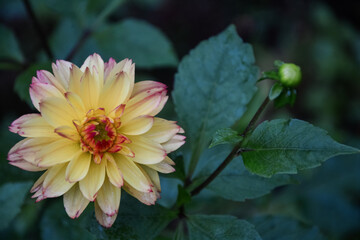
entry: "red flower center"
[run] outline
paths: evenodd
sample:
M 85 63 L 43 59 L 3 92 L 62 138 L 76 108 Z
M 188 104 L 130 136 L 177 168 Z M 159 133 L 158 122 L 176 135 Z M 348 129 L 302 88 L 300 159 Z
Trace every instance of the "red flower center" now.
M 114 120 L 106 116 L 103 109 L 99 108 L 100 109 L 89 111 L 81 126 L 76 126 L 81 137 L 81 143 L 82 151 L 86 152 L 88 151 L 94 155 L 94 163 L 100 163 L 103 156 L 106 151 L 112 153 L 120 151 L 122 148 L 121 143 L 130 143 L 130 140 L 126 137 L 118 133 L 115 126 L 119 127 L 120 123 L 114 124 Z

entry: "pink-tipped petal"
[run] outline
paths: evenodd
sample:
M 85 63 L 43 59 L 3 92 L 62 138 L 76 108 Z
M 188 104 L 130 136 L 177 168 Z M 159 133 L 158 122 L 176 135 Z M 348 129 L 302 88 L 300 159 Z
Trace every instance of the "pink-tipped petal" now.
M 103 185 L 99 191 L 97 195 L 96 201 L 99 205 L 99 206 L 104 213 L 109 216 L 112 216 L 118 213 L 119 206 L 120 204 L 121 192 L 120 188 L 115 187 L 106 177 Z
M 73 218 L 78 218 L 87 206 L 89 204 L 89 200 L 84 197 L 81 192 L 79 188 L 78 184 L 75 184 L 69 191 L 64 194 L 64 198 L 63 199 L 65 209 L 69 217 Z
M 102 226 L 106 228 L 110 228 L 116 220 L 117 214 L 110 216 L 104 213 L 101 209 L 96 200 L 94 205 L 95 207 L 95 216 L 97 220 Z
M 182 146 L 185 142 L 186 137 L 182 135 L 175 135 L 173 138 L 166 142 L 162 144 L 162 146 L 166 151 L 168 153 L 172 152 L 176 150 Z

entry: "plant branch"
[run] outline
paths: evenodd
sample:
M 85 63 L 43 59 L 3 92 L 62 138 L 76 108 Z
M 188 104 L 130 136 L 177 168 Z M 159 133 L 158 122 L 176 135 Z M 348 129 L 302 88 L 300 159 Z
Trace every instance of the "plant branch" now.
M 77 52 L 87 39 L 92 33 L 92 30 L 90 28 L 86 28 L 82 33 L 78 41 L 77 42 L 71 50 L 65 59 L 65 60 L 70 61 L 71 61 Z
M 34 26 L 34 27 L 38 34 L 43 47 L 47 55 L 50 60 L 53 60 L 53 54 L 48 44 L 46 36 L 42 29 L 40 25 L 33 9 L 31 5 L 30 0 L 23 0 L 23 2 L 31 20 Z
M 201 192 L 202 188 L 203 189 L 211 183 L 223 170 L 231 161 L 235 156 L 237 156 L 241 143 L 239 143 L 234 147 L 230 153 L 217 169 L 201 184 L 198 186 L 193 190 L 190 193 L 191 196 L 194 196 Z
M 241 136 L 245 137 L 252 128 L 259 118 L 261 114 L 264 110 L 270 101 L 270 100 L 267 96 L 253 117 L 250 121 L 246 128 L 241 135 Z
M 214 180 L 225 168 L 232 160 L 243 152 L 250 151 L 252 150 L 250 149 L 243 149 L 241 148 L 242 142 L 241 140 L 232 150 L 222 163 L 219 166 L 205 181 L 190 192 L 191 196 L 194 196 L 198 194 Z M 252 128 L 257 121 L 269 102 L 269 98 L 267 96 L 266 98 L 250 121 L 246 128 L 241 135 L 245 137 Z
M 105 7 L 97 17 L 93 23 L 89 27 L 85 28 L 76 44 L 74 46 L 70 51 L 66 58 L 64 58 L 68 61 L 72 60 L 75 55 L 88 38 L 95 30 L 101 23 L 105 19 L 121 4 L 125 3 L 127 1 L 125 0 L 113 0 L 112 2 Z

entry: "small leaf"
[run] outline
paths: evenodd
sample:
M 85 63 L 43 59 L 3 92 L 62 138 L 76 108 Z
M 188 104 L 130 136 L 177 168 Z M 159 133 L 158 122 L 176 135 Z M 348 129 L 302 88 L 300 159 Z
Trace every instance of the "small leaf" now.
M 236 131 L 229 128 L 225 128 L 217 130 L 209 147 L 210 148 L 211 148 L 217 145 L 224 144 L 235 144 L 239 142 L 243 139 L 243 137 L 238 135 L 238 134 Z
M 255 229 L 255 227 L 247 221 L 238 219 L 236 217 L 227 215 L 189 215 L 188 218 L 188 227 L 190 238 L 190 240 L 224 239 L 231 240 L 261 240 L 260 236 Z
M 256 230 L 258 231 L 261 236 L 263 240 L 279 240 L 277 239 L 296 240 L 300 239 L 303 240 L 325 240 L 326 238 L 321 234 L 320 230 L 316 227 L 310 226 L 300 223 L 295 220 L 288 218 L 284 217 L 268 216 L 260 216 L 262 217 L 257 217 L 250 220 L 251 223 L 255 225 Z
M 112 227 L 107 229 L 100 226 L 94 218 L 90 231 L 97 235 L 97 239 L 142 239 L 146 240 L 155 238 L 168 224 L 172 220 L 176 217 L 176 213 L 170 210 L 157 205 L 153 206 L 147 206 L 123 192 L 122 193 L 122 198 L 117 219 Z
M 111 57 L 113 57 L 119 60 L 126 58 L 131 58 L 135 62 L 137 67 L 149 68 L 160 67 L 173 67 L 177 65 L 178 60 L 172 45 L 168 38 L 156 27 L 144 21 L 133 19 L 128 19 L 119 23 L 113 24 L 103 28 L 101 31 L 95 33 L 94 36 L 101 54 L 104 59 Z
M 32 81 L 32 77 L 36 76 L 36 71 L 39 70 L 50 70 L 52 64 L 48 63 L 38 63 L 33 65 L 32 65 L 23 72 L 16 78 L 14 86 L 14 91 L 17 93 L 21 100 L 25 101 L 28 105 L 32 107 L 33 105 L 31 100 L 30 97 L 29 91 L 30 85 Z
M 25 197 L 29 190 L 31 186 L 31 182 L 18 182 L 16 183 L 7 183 L 3 184 L 0 188 L 0 214 L 1 218 L 0 225 L 0 230 L 6 228 L 15 217 L 19 213 Z
M 274 104 L 276 108 L 280 108 L 288 104 L 291 106 L 293 106 L 295 102 L 297 93 L 296 94 L 296 89 L 284 89 L 278 97 L 274 100 Z
M 280 68 L 280 66 L 284 64 L 284 62 L 280 60 L 276 60 L 274 61 L 274 65 L 276 68 Z
M 249 171 L 262 176 L 269 177 L 277 173 L 282 173 L 295 174 L 299 170 L 317 167 L 326 160 L 337 155 L 359 153 L 359 150 L 336 142 L 327 134 L 327 132 L 304 121 L 293 119 L 289 120 L 279 119 L 271 121 L 265 121 L 257 127 L 245 141 L 245 147 L 253 150 L 242 153 L 245 165 Z
M 182 59 L 175 77 L 175 84 L 173 93 L 173 97 L 176 111 L 179 117 L 181 126 L 184 128 L 188 137 L 187 145 L 191 146 L 196 161 L 199 155 L 208 145 L 212 137 L 217 129 L 231 126 L 234 122 L 244 114 L 247 105 L 255 93 L 258 70 L 254 63 L 255 61 L 251 45 L 244 43 L 238 35 L 234 26 L 230 26 L 224 31 L 218 35 L 202 42 L 186 56 Z
M 281 84 L 277 83 L 275 83 L 272 87 L 269 93 L 269 99 L 272 100 L 276 99 L 281 94 L 284 89 L 284 88 Z
M 12 31 L 2 25 L 0 25 L 0 37 L 1 35 L 0 42 L 0 60 L 4 60 L 4 61 L 8 60 L 13 61 L 16 63 L 22 63 L 24 62 L 24 58 L 22 53 L 20 49 L 16 38 Z
M 269 79 L 278 80 L 280 79 L 278 73 L 278 71 L 276 70 L 270 70 L 272 71 L 267 71 L 262 73 L 262 77 L 261 77 L 260 81 L 262 80 Z

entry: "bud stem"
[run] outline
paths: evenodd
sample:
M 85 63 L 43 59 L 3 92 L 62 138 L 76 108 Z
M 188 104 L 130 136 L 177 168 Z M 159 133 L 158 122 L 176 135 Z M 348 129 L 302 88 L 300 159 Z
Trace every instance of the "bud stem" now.
M 190 192 L 191 196 L 194 196 L 200 193 L 202 189 L 203 189 L 209 185 L 225 168 L 235 157 L 239 156 L 242 152 L 251 151 L 251 149 L 245 149 L 241 148 L 242 142 L 241 140 L 232 150 L 222 163 L 219 166 L 205 181 Z M 241 135 L 241 136 L 245 137 L 253 127 L 266 107 L 270 101 L 268 97 L 267 96 L 253 117 L 250 121 L 246 128 Z

